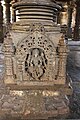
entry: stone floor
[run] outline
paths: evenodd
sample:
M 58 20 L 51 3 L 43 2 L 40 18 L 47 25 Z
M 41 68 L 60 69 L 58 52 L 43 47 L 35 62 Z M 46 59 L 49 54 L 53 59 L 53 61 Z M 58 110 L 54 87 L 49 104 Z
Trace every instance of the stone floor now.
M 78 48 L 79 48 L 80 41 L 78 44 L 75 44 L 75 42 L 72 42 L 69 46 L 69 51 L 70 49 L 67 62 L 67 71 L 72 80 L 72 83 L 71 84 L 73 88 L 73 94 L 71 98 L 70 97 L 71 103 L 70 101 L 71 105 L 70 103 L 71 113 L 69 117 L 71 119 L 80 119 L 80 64 L 78 64 L 79 62 L 80 57 L 79 54 L 80 54 L 79 51 L 80 52 Z M 76 55 L 78 52 L 78 57 L 76 59 Z
M 73 93 L 72 97 L 69 97 L 70 101 L 70 106 L 71 112 L 69 116 L 67 117 L 70 119 L 80 119 L 80 68 L 78 65 L 76 68 L 75 61 L 76 63 L 75 58 L 75 50 L 77 46 L 76 47 L 73 43 L 72 46 L 70 43 L 69 47 L 70 51 L 69 52 L 67 63 L 67 71 L 72 80 L 72 83 L 71 84 L 73 88 Z M 6 95 L 6 99 L 7 99 L 7 95 L 8 91 L 5 91 L 7 90 L 3 88 L 5 88 L 4 82 L 3 84 L 3 79 L 2 79 L 4 72 L 4 70 L 3 61 L 4 63 L 3 59 L 4 59 L 3 55 L 1 51 L 1 46 L 0 49 L 0 107 L 1 107 L 3 103 L 2 99 L 3 101 L 4 95 Z M 10 120 L 10 118 L 5 118 L 7 117 L 3 118 L 0 117 L 0 120 L 7 120 L 5 119 Z M 53 120 L 53 118 L 52 118 L 48 120 Z M 19 118 L 16 120 L 20 120 Z M 13 119 L 15 120 L 15 118 Z

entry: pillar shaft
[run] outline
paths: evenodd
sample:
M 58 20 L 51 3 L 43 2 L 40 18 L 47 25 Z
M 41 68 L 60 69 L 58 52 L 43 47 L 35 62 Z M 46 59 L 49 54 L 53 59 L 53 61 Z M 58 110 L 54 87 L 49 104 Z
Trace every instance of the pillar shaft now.
M 57 24 L 61 24 L 61 14 L 59 12 L 57 15 Z
M 77 0 L 76 5 L 76 18 L 75 22 L 74 35 L 74 40 L 79 40 L 80 36 L 79 37 L 79 32 L 80 20 L 80 0 Z
M 16 12 L 14 8 L 12 8 L 12 21 L 15 22 L 16 22 Z
M 5 2 L 6 12 L 5 10 L 6 18 L 6 23 L 10 23 L 10 3 L 9 2 Z
M 16 11 L 14 7 L 12 7 L 12 22 L 16 22 Z M 16 1 L 17 0 L 12 0 L 11 3 L 12 6 Z
M 1 4 L 1 0 L 0 2 L 0 43 L 3 43 L 3 8 Z
M 71 29 L 72 19 L 73 8 L 73 4 L 74 3 L 70 2 L 68 4 L 68 27 L 67 32 L 67 36 L 71 38 L 72 37 L 72 33 Z

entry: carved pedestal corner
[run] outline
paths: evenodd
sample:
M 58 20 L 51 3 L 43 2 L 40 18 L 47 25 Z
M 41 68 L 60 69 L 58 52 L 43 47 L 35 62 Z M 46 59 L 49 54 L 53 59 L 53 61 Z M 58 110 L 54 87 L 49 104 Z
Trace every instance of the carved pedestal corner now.
M 13 59 L 12 61 L 13 57 L 13 54 L 14 52 L 12 40 L 10 33 L 8 33 L 7 36 L 6 38 L 5 36 L 3 48 L 4 55 L 5 69 L 4 83 L 7 84 L 14 84 L 15 83 L 13 69 Z

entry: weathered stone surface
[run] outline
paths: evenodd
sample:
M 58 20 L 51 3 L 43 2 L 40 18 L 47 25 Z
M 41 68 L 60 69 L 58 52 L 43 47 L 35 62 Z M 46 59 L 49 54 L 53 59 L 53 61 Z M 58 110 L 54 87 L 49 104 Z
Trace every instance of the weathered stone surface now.
M 53 15 L 47 15 L 46 14 L 45 10 L 47 10 L 48 14 L 51 12 L 51 8 L 53 7 L 53 9 L 52 10 L 54 14 L 54 11 L 56 15 L 56 13 L 54 9 L 56 6 L 56 10 L 60 9 L 59 5 L 53 1 L 49 0 L 47 3 L 43 0 L 40 4 L 38 0 L 36 1 L 20 1 L 16 2 L 13 6 L 15 8 L 20 7 L 21 21 L 13 24 L 10 31 L 7 34 L 4 40 L 4 44 L 3 46 L 5 70 L 3 79 L 4 81 L 3 85 L 5 85 L 5 92 L 7 93 L 2 96 L 2 110 L 8 117 L 8 113 L 9 111 L 10 116 L 17 117 L 15 116 L 20 117 L 23 119 L 32 119 L 30 118 L 37 119 L 41 119 L 45 118 L 48 119 L 48 117 L 54 117 L 60 115 L 68 114 L 69 110 L 69 101 L 66 99 L 67 91 L 69 91 L 68 93 L 70 96 L 70 89 L 68 85 L 70 83 L 66 81 L 66 66 L 67 50 L 67 46 L 65 43 L 64 38 L 60 32 L 60 27 L 54 24 L 53 21 Z M 25 15 L 22 14 L 22 7 L 19 5 L 22 4 L 24 11 L 24 5 L 26 5 L 26 7 L 31 5 L 33 10 L 36 7 L 40 7 L 40 12 L 44 10 L 43 14 L 40 15 L 39 11 L 37 11 L 37 8 L 35 10 L 39 16 L 35 15 L 34 13 L 30 13 L 24 12 Z M 41 16 L 42 18 L 44 20 L 41 20 Z M 30 17 L 27 15 L 28 13 Z M 53 6 L 52 5 L 51 3 L 53 3 Z M 28 10 L 30 10 L 29 7 Z M 45 7 L 42 6 L 44 5 Z
M 72 82 L 72 84 L 74 91 L 74 95 L 73 93 L 72 99 L 70 103 L 70 108 L 72 112 L 71 111 L 69 118 L 67 119 L 80 119 L 80 108 L 79 103 L 80 105 L 80 83 L 79 85 L 80 79 L 79 80 L 80 76 L 80 73 L 79 75 L 80 70 L 78 66 L 78 68 L 74 66 L 75 60 L 74 54 L 75 46 L 69 46 L 70 51 L 69 54 L 68 59 L 68 63 L 67 65 L 68 69 L 67 71 L 70 76 L 71 76 L 73 84 Z M 21 118 L 17 116 L 16 118 L 11 116 L 10 115 L 10 114 L 4 115 L 2 114 L 6 112 L 3 112 L 1 106 L 2 106 L 2 102 L 3 103 L 1 100 L 3 99 L 3 97 L 4 95 L 2 97 L 2 99 L 1 99 L 0 98 L 0 108 L 1 108 L 0 112 L 0 120 L 12 120 L 10 119 L 15 120 L 21 120 Z M 4 83 L 3 85 L 3 80 L 1 78 L 2 78 L 0 73 L 0 90 L 1 88 L 2 90 L 0 93 L 1 95 L 3 92 L 3 89 L 5 89 L 5 93 L 3 94 L 7 94 L 6 93 L 6 89 Z M 62 114 L 60 117 L 58 114 L 58 118 L 59 120 L 61 116 L 62 119 L 64 119 Z M 28 114 L 31 112 L 27 110 L 26 109 L 26 114 Z M 47 120 L 52 120 L 55 118 L 50 118 Z M 45 93 L 42 95 L 46 94 L 47 96 L 47 90 L 46 92 L 42 92 Z M 53 93 L 52 92 L 48 93 L 51 94 L 52 97 Z M 56 111 L 53 113 L 55 114 L 58 112 Z M 20 92 L 21 95 L 24 93 Z M 51 104 L 52 106 L 53 109 L 53 104 Z M 48 98 L 47 101 L 49 101 Z M 63 109 L 62 109 L 63 111 L 65 110 Z M 12 91 L 11 94 L 13 93 Z M 11 97 L 10 100 L 11 102 Z M 61 113 L 61 108 L 60 111 Z M 0 52 L 1 54 L 1 50 Z M 15 92 L 14 94 L 16 94 Z M 6 100 L 7 102 L 7 99 Z M 50 107 L 51 109 L 51 106 Z

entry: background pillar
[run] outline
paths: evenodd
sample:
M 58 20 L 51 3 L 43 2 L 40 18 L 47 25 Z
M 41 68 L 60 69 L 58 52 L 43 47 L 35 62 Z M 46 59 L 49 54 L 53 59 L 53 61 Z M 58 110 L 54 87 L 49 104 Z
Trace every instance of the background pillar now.
M 80 0 L 77 0 L 76 3 L 76 17 L 75 21 L 74 34 L 74 40 L 78 41 L 80 38 L 79 32 L 80 20 Z
M 69 3 L 68 1 L 68 23 L 67 36 L 68 38 L 72 38 L 72 18 L 73 8 L 73 4 L 71 0 Z
M 2 8 L 1 0 L 0 1 L 0 43 L 3 43 L 3 6 Z
M 10 12 L 10 8 L 11 4 L 10 6 L 10 1 L 6 0 L 8 1 L 5 1 L 5 5 L 6 9 L 5 13 L 6 15 L 6 23 L 9 24 L 10 22 L 10 17 L 11 19 L 10 14 L 11 16 Z

